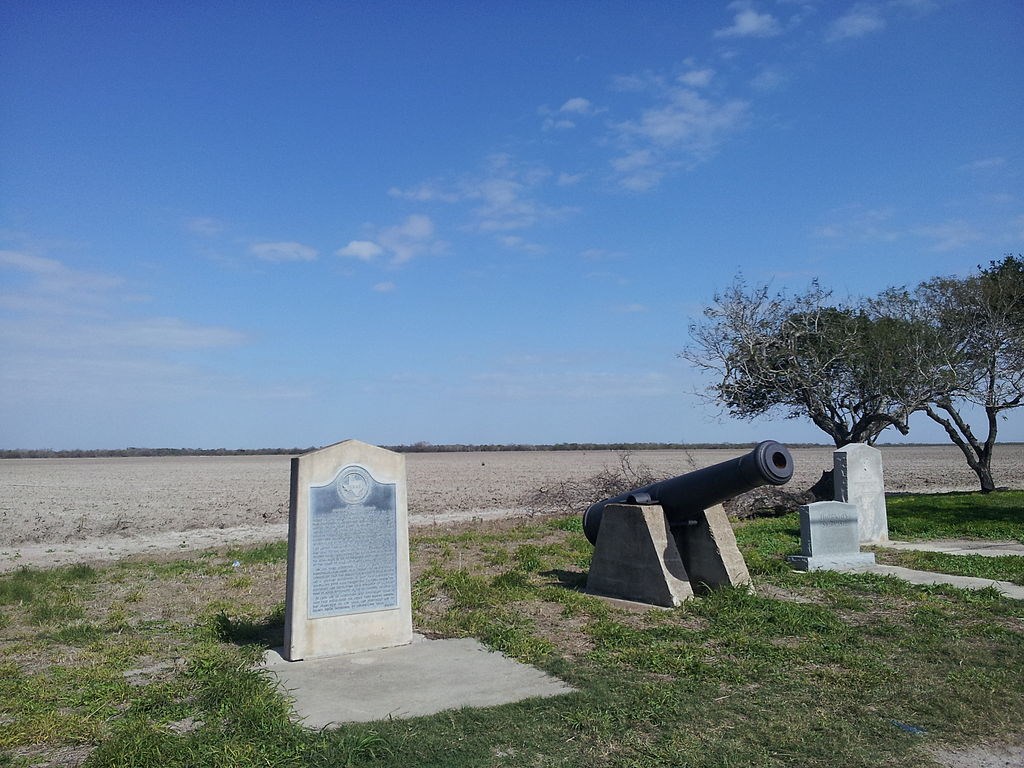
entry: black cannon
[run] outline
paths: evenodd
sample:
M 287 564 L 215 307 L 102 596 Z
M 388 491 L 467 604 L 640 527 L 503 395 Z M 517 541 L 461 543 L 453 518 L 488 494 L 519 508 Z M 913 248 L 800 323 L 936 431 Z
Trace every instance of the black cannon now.
M 624 494 L 597 502 L 590 506 L 583 515 L 584 532 L 590 542 L 596 544 L 604 508 L 609 504 L 659 504 L 663 509 L 672 529 L 684 528 L 697 518 L 701 511 L 746 492 L 765 485 L 783 485 L 791 479 L 793 472 L 793 460 L 787 448 L 778 442 L 769 440 L 760 443 L 748 454 L 680 476 L 647 485 Z

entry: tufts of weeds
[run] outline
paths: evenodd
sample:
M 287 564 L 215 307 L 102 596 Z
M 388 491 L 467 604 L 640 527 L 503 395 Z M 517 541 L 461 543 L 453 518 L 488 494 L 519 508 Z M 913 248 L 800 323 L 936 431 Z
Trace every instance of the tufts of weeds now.
M 743 552 L 749 569 L 752 575 L 774 575 L 788 573 L 791 569 L 784 557 L 799 552 L 800 546 L 799 519 L 797 514 L 788 514 L 780 517 L 741 522 L 734 527 L 737 543 Z
M 285 619 L 285 603 L 279 603 L 269 613 L 259 616 L 243 615 L 231 616 L 225 609 L 221 609 L 205 617 L 200 624 L 201 633 L 217 641 L 242 645 L 254 645 L 270 648 L 282 645 Z
M 553 519 L 550 524 L 553 529 L 582 534 L 583 530 L 582 515 L 578 514 L 570 516 Z
M 241 565 L 249 565 L 269 563 L 287 563 L 288 549 L 287 541 L 276 541 L 251 547 L 227 549 L 223 557 L 230 563 L 237 562 Z
M 107 630 L 91 622 L 85 621 L 79 621 L 64 626 L 59 629 L 48 634 L 49 638 L 59 643 L 74 646 L 88 646 L 100 640 L 107 634 Z
M 38 572 L 27 568 L 23 568 L 10 575 L 0 577 L 0 605 L 24 604 L 31 602 L 38 588 Z

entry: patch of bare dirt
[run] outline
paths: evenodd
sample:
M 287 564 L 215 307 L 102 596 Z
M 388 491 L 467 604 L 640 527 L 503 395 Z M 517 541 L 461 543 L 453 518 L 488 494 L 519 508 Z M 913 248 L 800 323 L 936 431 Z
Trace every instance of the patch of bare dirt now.
M 934 748 L 930 750 L 934 758 L 938 763 L 946 768 L 1021 768 L 1024 764 L 1024 737 L 1017 743 L 1006 743 L 986 744 L 962 749 Z

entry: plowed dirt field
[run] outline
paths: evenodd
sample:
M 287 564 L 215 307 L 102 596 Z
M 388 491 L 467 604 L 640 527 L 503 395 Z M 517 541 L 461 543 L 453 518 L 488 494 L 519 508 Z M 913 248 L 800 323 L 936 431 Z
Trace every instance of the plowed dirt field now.
M 105 458 L 85 459 L 0 459 L 0 571 L 24 565 L 50 565 L 87 560 L 107 560 L 137 553 L 188 550 L 234 542 L 245 543 L 280 539 L 286 537 L 290 458 L 286 456 L 248 456 L 236 457 Z M 538 489 L 553 488 L 570 477 L 586 477 L 619 464 L 620 454 L 614 451 L 539 451 L 515 452 L 407 453 L 410 518 L 411 525 L 435 525 L 467 520 L 529 515 L 537 511 L 530 501 Z M 890 492 L 939 492 L 977 489 L 976 478 L 957 449 L 951 446 L 883 446 L 886 489 Z M 636 451 L 630 457 L 634 465 L 647 466 L 657 477 L 669 477 L 738 456 L 745 451 L 730 449 Z M 796 471 L 790 487 L 797 491 L 811 486 L 832 463 L 831 447 L 792 448 Z M 1024 488 L 1024 445 L 998 446 L 995 463 L 997 483 L 1013 488 Z

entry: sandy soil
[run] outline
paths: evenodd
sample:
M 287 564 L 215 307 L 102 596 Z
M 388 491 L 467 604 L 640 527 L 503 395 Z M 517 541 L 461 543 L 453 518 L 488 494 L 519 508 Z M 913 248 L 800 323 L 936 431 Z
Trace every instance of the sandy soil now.
M 204 457 L 0 460 L 0 572 L 24 565 L 55 565 L 70 562 L 116 559 L 131 554 L 201 549 L 226 544 L 277 540 L 286 537 L 289 478 L 289 456 L 256 456 L 252 457 Z M 570 477 L 586 477 L 620 462 L 615 451 L 552 452 L 422 453 L 407 455 L 411 525 L 426 525 L 532 514 L 528 499 L 538 489 L 551 487 Z M 954 446 L 883 447 L 887 491 L 943 491 L 976 489 L 976 479 Z M 743 451 L 718 449 L 635 452 L 631 459 L 652 469 L 656 475 L 668 477 L 731 458 Z M 831 448 L 794 448 L 795 475 L 791 488 L 809 488 L 831 464 Z M 997 483 L 1024 489 L 1024 445 L 999 446 L 995 462 Z

